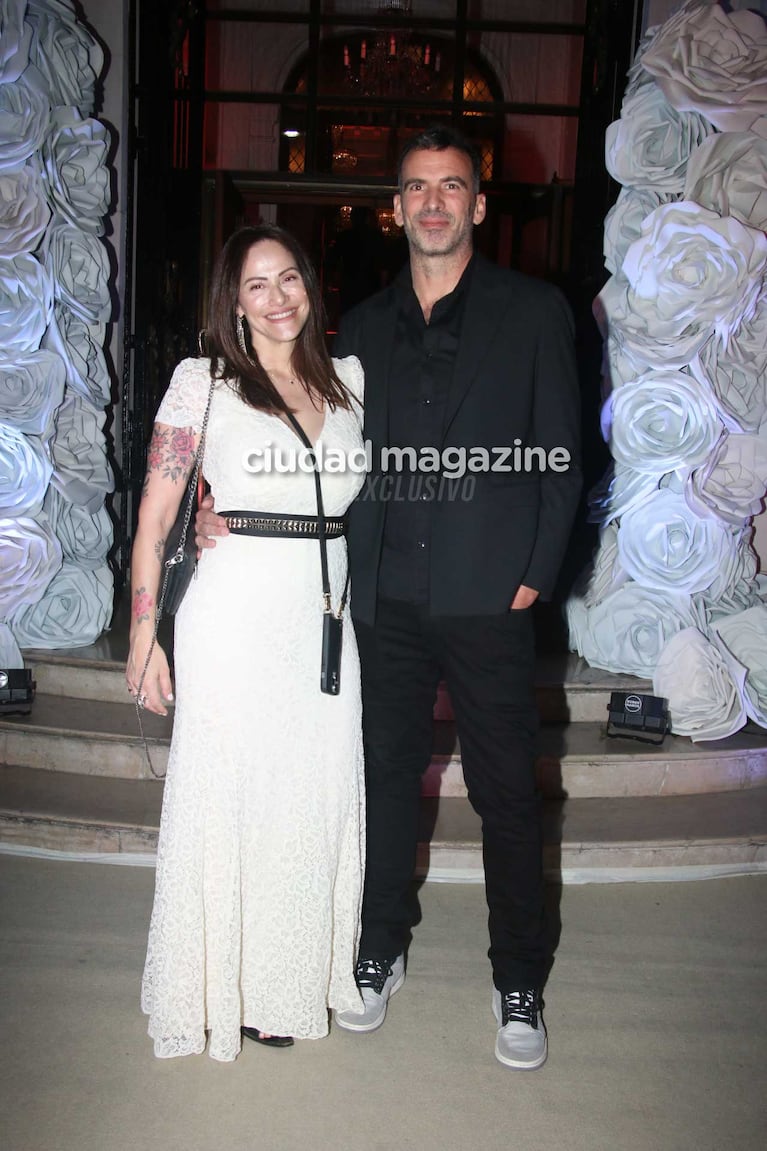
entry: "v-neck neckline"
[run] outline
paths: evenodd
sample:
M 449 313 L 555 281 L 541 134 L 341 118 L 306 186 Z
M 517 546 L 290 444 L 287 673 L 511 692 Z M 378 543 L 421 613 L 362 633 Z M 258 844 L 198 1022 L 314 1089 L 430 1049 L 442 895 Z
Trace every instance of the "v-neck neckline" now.
M 302 446 L 307 447 L 298 435 L 294 427 L 281 415 L 277 413 L 272 413 L 275 417 Z M 310 442 L 312 449 L 314 449 L 320 441 L 325 431 L 328 417 L 328 404 L 324 403 L 323 421 L 318 434 L 315 440 Z

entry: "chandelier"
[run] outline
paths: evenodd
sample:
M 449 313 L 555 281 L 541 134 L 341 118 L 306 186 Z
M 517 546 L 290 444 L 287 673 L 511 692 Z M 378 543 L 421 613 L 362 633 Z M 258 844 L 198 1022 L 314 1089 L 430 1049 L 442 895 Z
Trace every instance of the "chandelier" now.
M 343 47 L 343 58 L 345 83 L 348 90 L 358 95 L 373 97 L 380 96 L 393 97 L 405 94 L 427 95 L 439 77 L 441 66 L 441 53 L 433 50 L 430 43 L 415 43 L 408 29 L 378 28 L 370 39 L 363 38 L 360 43 L 358 56 L 355 60 L 347 42 Z M 389 0 L 378 6 L 378 15 L 384 17 L 400 14 L 407 16 L 412 15 L 412 0 Z

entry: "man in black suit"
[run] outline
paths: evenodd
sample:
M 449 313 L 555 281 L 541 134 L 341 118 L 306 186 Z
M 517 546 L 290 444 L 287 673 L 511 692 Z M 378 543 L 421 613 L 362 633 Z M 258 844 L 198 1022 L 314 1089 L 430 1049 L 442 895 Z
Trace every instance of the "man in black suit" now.
M 430 762 L 433 706 L 438 683 L 444 676 L 453 702 L 468 795 L 482 822 L 498 1059 L 507 1066 L 530 1069 L 542 1066 L 548 1052 L 540 1000 L 548 959 L 545 941 L 540 813 L 534 773 L 535 737 L 533 602 L 552 593 L 581 491 L 578 458 L 579 402 L 569 308 L 555 287 L 494 266 L 473 252 L 473 229 L 485 216 L 485 197 L 479 191 L 479 161 L 472 147 L 449 128 L 436 127 L 409 140 L 401 158 L 394 212 L 409 241 L 410 265 L 384 290 L 344 317 L 334 353 L 358 355 L 365 370 L 365 438 L 372 442 L 373 471 L 351 511 L 349 538 L 353 612 L 362 665 L 367 794 L 367 865 L 357 980 L 365 1002 L 365 1014 L 336 1013 L 336 1024 L 351 1031 L 372 1031 L 383 1023 L 388 999 L 404 982 L 404 955 L 411 927 L 408 893 L 415 866 L 421 776 Z M 435 447 L 454 473 L 461 459 L 479 469 L 451 482 L 417 473 L 420 459 Z M 382 465 L 387 448 L 416 449 L 400 453 L 407 471 L 385 475 Z
M 384 1022 L 389 997 L 402 986 L 411 925 L 409 891 L 415 867 L 421 778 L 431 759 L 433 706 L 439 681 L 445 678 L 454 708 L 469 799 L 481 818 L 493 979 L 492 1005 L 498 1024 L 495 1055 L 505 1066 L 534 1070 L 546 1061 L 547 1041 L 541 1014 L 541 993 L 548 965 L 544 918 L 540 811 L 534 771 L 536 720 L 532 603 L 551 594 L 568 539 L 581 485 L 578 455 L 579 405 L 570 312 L 561 294 L 548 284 L 497 267 L 473 252 L 473 229 L 485 216 L 485 197 L 479 191 L 479 161 L 472 147 L 450 128 L 434 127 L 409 140 L 401 158 L 394 219 L 406 230 L 410 262 L 392 284 L 344 317 L 334 353 L 358 356 L 365 370 L 364 435 L 372 443 L 372 471 L 350 514 L 349 539 L 353 615 L 361 657 L 367 793 L 367 863 L 357 978 L 365 1011 L 336 1013 L 336 1025 L 351 1031 L 373 1031 Z M 199 513 L 196 538 L 202 547 L 227 530 L 211 513 Z M 465 462 L 468 474 L 452 481 L 420 470 L 436 451 L 450 476 Z

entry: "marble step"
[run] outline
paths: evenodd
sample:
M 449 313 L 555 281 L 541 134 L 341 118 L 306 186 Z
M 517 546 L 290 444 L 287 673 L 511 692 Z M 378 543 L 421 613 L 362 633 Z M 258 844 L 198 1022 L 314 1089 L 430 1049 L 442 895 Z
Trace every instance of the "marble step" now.
M 767 869 L 767 786 L 719 795 L 623 797 L 549 800 L 544 803 L 545 866 L 548 879 L 557 882 L 636 880 L 651 878 L 693 878 L 711 874 L 741 873 Z M 162 783 L 38 771 L 29 767 L 5 766 L 0 767 L 0 850 L 48 852 L 101 858 L 113 862 L 151 864 L 156 848 L 162 792 Z M 482 881 L 480 823 L 464 797 L 422 800 L 418 873 L 430 879 L 449 881 Z
M 610 692 L 616 690 L 652 691 L 652 685 L 647 681 L 625 675 L 620 676 L 592 668 L 576 655 L 568 655 L 542 657 L 538 662 L 536 679 L 538 706 L 543 722 L 605 722 Z M 38 694 L 124 704 L 127 692 L 124 676 L 124 660 L 91 657 L 73 652 L 28 652 L 24 653 L 26 666 L 33 671 Z M 452 708 L 446 686 L 441 684 L 435 708 L 435 719 L 453 719 Z M 166 650 L 170 650 L 171 644 L 166 640 Z
M 607 739 L 602 724 L 584 722 L 542 726 L 539 741 L 538 779 L 542 794 L 549 799 L 566 795 L 575 798 L 694 794 L 746 790 L 767 784 L 767 734 L 761 728 L 745 729 L 726 740 L 695 745 L 683 737 L 668 736 L 661 747 L 630 740 Z M 37 694 L 31 715 L 0 717 L 0 762 L 59 773 L 111 777 L 135 781 L 153 778 L 143 742 L 139 736 L 135 708 L 130 701 L 117 703 Z M 435 722 L 434 755 L 422 786 L 425 795 L 462 798 L 466 793 L 454 723 L 444 720 Z M 161 775 L 165 770 L 173 716 L 164 718 L 145 713 L 143 719 L 152 766 Z

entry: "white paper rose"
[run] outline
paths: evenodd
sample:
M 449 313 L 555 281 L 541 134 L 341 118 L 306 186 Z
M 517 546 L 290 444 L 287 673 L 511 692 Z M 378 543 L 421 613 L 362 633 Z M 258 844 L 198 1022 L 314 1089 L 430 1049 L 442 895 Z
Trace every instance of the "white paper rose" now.
M 56 421 L 56 434 L 50 445 L 54 468 L 51 482 L 68 502 L 81 506 L 90 514 L 95 514 L 103 502 L 106 494 L 113 490 L 113 479 L 107 456 L 103 428 L 106 417 L 104 412 L 95 409 L 78 394 L 67 391 L 64 401 L 58 411 Z
M 0 667 L 7 668 L 24 668 L 24 663 L 23 658 L 15 638 L 7 624 L 0 622 Z
M 50 527 L 45 523 L 28 518 L 0 519 L 0 569 L 3 577 L 0 583 L 0 619 L 7 619 L 25 607 L 37 603 L 62 565 L 62 547 Z
M 618 546 L 621 563 L 631 578 L 646 587 L 692 594 L 708 588 L 716 578 L 718 570 L 731 561 L 736 549 L 736 538 L 729 527 L 716 519 L 698 516 L 689 506 L 682 495 L 667 489 L 661 489 L 622 515 L 618 535 Z
M 631 674 L 643 677 L 651 677 L 660 652 L 670 637 L 682 628 L 697 627 L 704 617 L 690 597 L 667 591 L 644 588 L 633 582 L 628 582 L 619 587 L 593 606 L 587 608 L 581 600 L 571 597 L 567 604 L 567 616 L 570 634 L 570 644 L 590 665 L 620 674 Z
M 645 357 L 641 346 L 633 344 L 628 346 L 622 341 L 620 330 L 616 327 L 609 334 L 605 342 L 605 375 L 613 388 L 635 380 L 646 374 L 652 368 Z
M 642 223 L 648 215 L 663 203 L 668 202 L 669 197 L 652 188 L 623 187 L 615 203 L 606 216 L 604 235 L 604 262 L 609 271 L 614 274 L 620 270 L 629 245 L 639 237 Z
M 659 206 L 642 224 L 639 239 L 629 246 L 620 276 L 612 277 L 600 294 L 610 327 L 618 327 L 623 342 L 641 346 L 641 353 L 654 366 L 665 368 L 685 367 L 714 331 L 725 349 L 731 334 L 754 314 L 767 266 L 767 236 L 730 217 L 724 218 L 693 203 L 683 201 Z
M 10 258 L 0 257 L 0 348 L 7 358 L 17 353 L 37 350 L 52 313 L 53 297 L 53 284 L 50 276 L 44 267 L 32 254 L 23 254 Z
M 82 25 L 77 23 L 76 18 L 62 19 L 63 13 L 52 13 L 47 6 L 31 3 L 27 15 L 27 21 L 34 33 L 30 51 L 31 57 L 47 83 L 51 103 L 54 107 L 63 105 L 77 107 L 82 115 L 89 115 L 93 108 L 95 83 L 103 68 L 104 59 L 101 47 Z
M 767 437 L 743 434 L 731 434 L 724 437 L 710 457 L 690 475 L 686 495 L 688 503 L 700 514 L 713 514 L 730 524 L 741 527 L 747 519 L 761 512 L 767 484 Z
M 95 571 L 85 570 L 66 561 L 37 603 L 15 615 L 9 622 L 20 647 L 42 649 L 63 648 L 89 645 L 94 642 L 110 622 L 112 610 L 113 576 L 106 564 Z
M 35 251 L 51 217 L 51 212 L 46 199 L 43 183 L 38 168 L 29 161 L 24 168 L 4 172 L 0 170 L 0 251 L 7 257 Z
M 111 301 L 109 289 L 110 266 L 107 252 L 103 243 L 96 237 L 68 224 L 56 224 L 49 229 L 44 242 L 45 264 L 53 281 L 55 297 L 85 323 L 99 323 L 107 320 L 111 313 Z
M 66 307 L 56 304 L 54 308 L 54 315 L 43 338 L 42 347 L 55 353 L 63 359 L 66 365 L 67 385 L 88 399 L 97 407 L 108 405 L 111 401 L 111 382 L 104 352 L 105 327 L 103 323 L 87 324 Z
M 600 602 L 609 594 L 628 581 L 628 577 L 620 563 L 617 550 L 617 526 L 613 523 L 608 523 L 600 534 L 599 543 L 591 562 L 581 574 L 576 583 L 573 594 L 582 601 L 587 609 Z
M 762 603 L 739 614 L 731 615 L 717 621 L 715 629 L 728 650 L 747 669 L 745 687 L 745 703 L 748 716 L 763 727 L 767 727 L 767 605 Z
M 695 113 L 679 113 L 669 104 L 660 88 L 651 82 L 624 99 L 620 118 L 607 127 L 605 139 L 605 158 L 608 171 L 618 183 L 635 187 L 647 187 L 668 193 L 680 193 L 684 185 L 687 160 L 693 150 L 714 131 L 712 125 Z
M 623 466 L 613 464 L 606 470 L 605 474 L 589 493 L 589 522 L 605 525 L 614 519 L 621 516 L 632 507 L 646 499 L 658 490 L 658 478 Z
M 681 372 L 652 372 L 631 383 L 619 387 L 610 396 L 605 406 L 609 413 L 610 445 L 613 456 L 617 462 L 636 471 L 658 476 L 675 469 L 694 466 L 709 455 L 723 432 L 713 394 L 709 389 Z
M 51 199 L 57 211 L 68 221 L 77 227 L 94 235 L 101 235 L 104 230 L 103 218 L 108 213 L 111 195 L 109 170 L 106 165 L 109 147 L 109 131 L 99 120 L 82 118 L 74 108 L 57 108 L 51 116 L 51 130 L 44 142 L 42 152 L 44 169 Z
M 36 70 L 29 66 L 22 77 L 14 83 L 0 83 L 0 171 L 20 167 L 34 153 L 38 151 L 48 127 L 50 110 L 47 98 L 36 86 L 36 82 L 43 82 Z
M 732 216 L 748 226 L 764 231 L 767 227 L 767 140 L 748 132 L 717 134 L 704 142 L 692 155 L 688 165 L 683 199 L 696 202 L 725 216 Z
M 0 517 L 11 518 L 27 515 L 35 515 L 41 509 L 44 494 L 51 477 L 51 464 L 39 439 L 26 436 L 10 426 L 0 422 Z
M 740 612 L 752 606 L 760 600 L 758 568 L 758 559 L 750 541 L 751 533 L 750 527 L 737 533 L 735 551 L 726 564 L 719 570 L 713 583 L 697 597 L 709 622 L 714 621 L 724 615 Z
M 747 722 L 743 691 L 746 670 L 723 649 L 712 643 L 694 627 L 679 632 L 670 639 L 660 654 L 653 678 L 653 693 L 667 700 L 673 733 L 690 737 L 694 741 L 716 740 L 730 736 Z
M 670 103 L 680 111 L 695 111 L 706 117 L 720 131 L 752 131 L 767 138 L 767 24 L 758 14 L 747 11 L 725 12 L 719 5 L 703 6 L 697 4 L 686 7 L 667 21 L 643 54 L 642 63 L 645 70 L 654 76 Z
M 26 0 L 0 0 L 0 84 L 8 84 L 17 81 L 29 62 L 29 50 L 32 30 L 24 21 Z
M 100 568 L 105 562 L 114 537 L 113 523 L 104 504 L 92 516 L 83 508 L 66 501 L 52 485 L 46 496 L 43 510 L 62 547 L 64 558 L 83 568 L 93 569 Z
M 62 20 L 71 22 L 77 19 L 74 0 L 28 0 L 28 12 L 44 11 L 54 13 Z
M 637 49 L 632 63 L 627 73 L 627 81 L 624 94 L 624 98 L 633 94 L 641 87 L 647 84 L 655 83 L 654 77 L 643 68 L 642 60 L 645 52 L 660 30 L 661 25 L 653 25 L 644 33 Z
M 731 419 L 737 429 L 749 432 L 756 432 L 767 416 L 767 291 L 763 291 L 757 303 L 753 316 L 739 327 L 731 339 L 727 349 L 721 349 L 714 339 L 706 343 L 691 363 L 691 370 L 698 379 L 708 382 L 717 396 L 721 408 Z
M 52 433 L 55 413 L 63 399 L 66 373 L 64 362 L 54 353 L 41 350 L 35 352 L 17 353 L 11 361 L 0 357 L 0 420 L 25 434 L 38 436 L 45 441 Z

